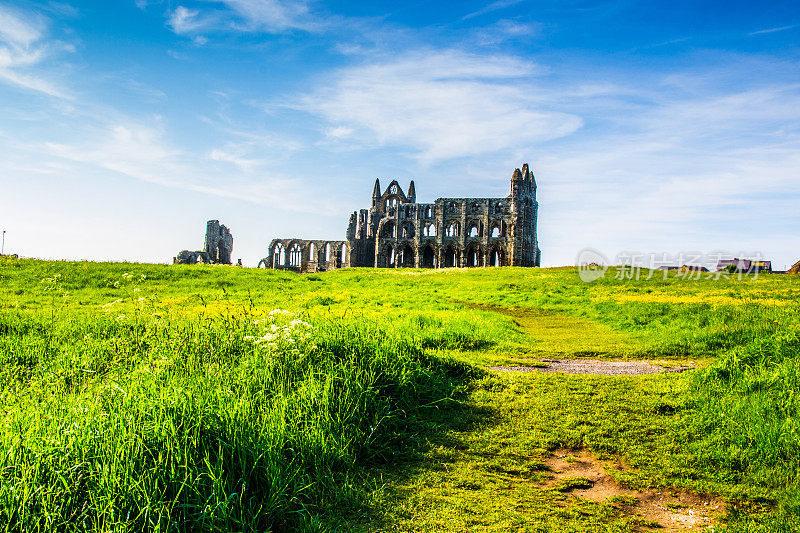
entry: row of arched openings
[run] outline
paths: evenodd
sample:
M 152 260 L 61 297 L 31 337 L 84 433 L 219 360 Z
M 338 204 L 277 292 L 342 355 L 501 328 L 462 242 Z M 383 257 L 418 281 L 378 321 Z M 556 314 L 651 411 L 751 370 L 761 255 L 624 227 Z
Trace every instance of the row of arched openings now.
M 415 267 L 415 253 L 413 247 L 409 244 L 394 246 L 390 244 L 384 250 L 383 259 L 378 266 L 391 268 L 398 267 Z M 463 265 L 467 267 L 502 266 L 503 253 L 501 249 L 495 248 L 491 250 L 484 266 L 484 255 L 480 246 L 471 246 L 464 252 Z M 422 248 L 419 266 L 423 268 L 434 268 L 441 265 L 437 265 L 436 251 L 432 245 L 428 244 Z M 462 264 L 458 249 L 454 247 L 447 247 L 443 254 L 443 267 L 454 267 Z
M 298 243 L 292 243 L 288 251 L 282 242 L 275 243 L 272 253 L 272 268 L 278 268 L 287 266 L 298 268 L 302 266 L 303 257 L 301 245 Z M 330 243 L 326 243 L 325 246 L 318 251 L 315 243 L 308 244 L 308 256 L 310 261 L 327 262 L 331 260 L 332 254 L 332 248 Z M 346 244 L 342 244 L 339 251 L 339 258 L 344 265 L 347 261 L 347 248 Z
M 379 234 L 379 238 L 394 238 L 398 236 L 396 233 L 396 224 L 392 221 L 387 221 L 381 227 Z M 473 222 L 467 226 L 467 235 L 470 237 L 483 237 L 483 223 Z M 415 234 L 415 225 L 409 222 L 407 222 L 401 225 L 400 238 L 413 238 Z M 458 237 L 460 233 L 459 223 L 453 222 L 445 227 L 445 237 Z M 436 224 L 431 223 L 423 227 L 422 234 L 426 237 L 435 237 L 437 234 Z M 498 238 L 502 236 L 503 232 L 499 224 L 494 224 L 491 230 L 490 237 L 494 238 Z

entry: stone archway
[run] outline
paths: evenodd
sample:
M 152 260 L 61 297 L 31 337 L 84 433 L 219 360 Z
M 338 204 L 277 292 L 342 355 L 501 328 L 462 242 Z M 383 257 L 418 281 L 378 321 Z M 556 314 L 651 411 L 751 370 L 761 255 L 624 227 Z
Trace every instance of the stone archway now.
M 286 260 L 286 252 L 283 243 L 278 242 L 273 249 L 272 266 L 275 269 L 280 267 L 285 266 Z
M 488 261 L 489 266 L 498 267 L 503 265 L 503 253 L 501 249 L 496 247 L 490 251 Z
M 466 254 L 466 267 L 478 267 L 483 266 L 483 261 L 482 252 L 480 246 L 476 245 L 468 247 Z
M 436 254 L 432 245 L 427 243 L 423 249 L 422 253 L 421 262 L 420 266 L 424 268 L 433 268 L 436 266 L 435 261 Z
M 396 265 L 396 250 L 392 244 L 388 244 L 383 248 L 383 252 L 379 256 L 378 267 L 385 268 L 394 268 Z
M 455 267 L 459 266 L 459 258 L 458 249 L 452 245 L 448 246 L 445 252 L 444 263 L 444 267 Z
M 406 268 L 413 268 L 415 265 L 415 254 L 413 248 L 410 244 L 406 244 L 399 247 L 400 252 L 399 252 L 397 260 L 398 266 Z
M 379 234 L 380 238 L 394 238 L 396 231 L 396 226 L 394 222 L 390 220 L 384 223 L 381 227 Z
M 300 268 L 302 265 L 302 253 L 300 245 L 298 243 L 294 243 L 290 246 L 289 253 L 289 266 L 291 267 Z

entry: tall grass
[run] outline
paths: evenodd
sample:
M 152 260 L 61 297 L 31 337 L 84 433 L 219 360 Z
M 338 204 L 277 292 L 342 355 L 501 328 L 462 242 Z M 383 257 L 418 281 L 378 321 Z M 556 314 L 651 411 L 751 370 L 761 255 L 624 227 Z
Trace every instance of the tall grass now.
M 691 444 L 698 460 L 713 466 L 727 482 L 741 486 L 741 494 L 757 501 L 764 498 L 769 507 L 776 505 L 784 521 L 781 527 L 769 528 L 755 520 L 748 519 L 747 508 L 743 510 L 737 530 L 747 531 L 760 530 L 791 531 L 800 529 L 800 336 L 796 325 L 763 337 L 757 327 L 750 341 L 731 350 L 693 379 L 695 407 L 691 420 L 692 430 L 695 438 Z
M 247 531 L 318 530 L 324 525 L 326 509 L 353 507 L 359 493 L 353 486 L 358 467 L 389 458 L 402 444 L 405 415 L 425 403 L 447 401 L 458 387 L 459 369 L 428 358 L 403 336 L 368 323 L 320 322 L 313 325 L 278 314 L 260 322 L 245 316 L 171 323 L 99 316 L 96 320 L 40 323 L 13 313 L 0 314 L 0 383 L 0 450 L 0 522 L 6 531 Z

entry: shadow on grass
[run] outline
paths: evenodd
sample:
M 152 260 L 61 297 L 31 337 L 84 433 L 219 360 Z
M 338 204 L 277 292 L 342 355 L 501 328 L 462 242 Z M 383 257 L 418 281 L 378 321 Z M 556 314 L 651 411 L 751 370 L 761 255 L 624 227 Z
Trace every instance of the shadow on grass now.
M 430 452 L 437 449 L 467 450 L 465 436 L 479 429 L 499 423 L 500 419 L 492 409 L 475 405 L 469 399 L 469 384 L 487 373 L 481 369 L 452 359 L 440 359 L 432 357 L 434 370 L 446 374 L 452 388 L 451 394 L 446 400 L 418 406 L 407 412 L 397 425 L 396 431 L 381 456 L 364 465 L 351 485 L 341 495 L 348 493 L 353 497 L 343 499 L 319 510 L 319 523 L 325 531 L 366 531 L 391 529 L 393 519 L 389 507 L 401 497 L 393 490 L 428 472 L 441 471 L 449 461 L 439 456 L 433 458 Z

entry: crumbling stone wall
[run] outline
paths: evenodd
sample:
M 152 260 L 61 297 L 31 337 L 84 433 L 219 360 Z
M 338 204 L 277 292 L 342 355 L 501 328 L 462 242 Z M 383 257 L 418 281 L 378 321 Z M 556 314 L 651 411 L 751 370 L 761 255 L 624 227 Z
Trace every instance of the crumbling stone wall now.
M 270 243 L 268 256 L 259 262 L 259 267 L 270 268 L 300 272 L 318 272 L 351 266 L 350 261 L 350 243 L 345 241 L 306 240 L 295 238 L 275 239 Z
M 233 238 L 229 230 L 226 226 L 220 224 L 218 220 L 212 220 L 207 222 L 207 226 L 205 238 L 205 251 L 213 263 L 222 264 L 231 264 L 231 255 L 233 247 Z
M 183 250 L 173 259 L 173 263 L 178 264 L 191 264 L 200 263 L 223 264 L 231 264 L 231 255 L 233 247 L 233 238 L 229 230 L 226 226 L 220 224 L 218 220 L 209 220 L 207 224 L 205 238 L 205 246 L 203 251 L 195 251 Z
M 203 251 L 196 251 L 182 250 L 176 257 L 173 261 L 174 264 L 187 264 L 206 263 L 210 263 L 210 261 L 207 253 Z
M 363 209 L 351 215 L 345 241 L 311 241 L 299 239 L 275 239 L 270 243 L 269 254 L 258 266 L 306 271 L 326 270 L 348 266 L 381 267 L 385 268 L 408 267 L 438 268 L 447 267 L 520 266 L 532 267 L 540 265 L 541 254 L 537 236 L 538 203 L 536 199 L 536 181 L 527 164 L 512 173 L 510 195 L 504 198 L 440 198 L 431 203 L 417 203 L 415 185 L 412 179 L 406 195 L 395 179 L 382 193 L 379 179 L 375 182 L 370 209 Z M 344 247 L 345 252 L 338 262 L 318 261 L 308 249 L 312 243 L 321 244 L 330 243 L 339 248 Z

